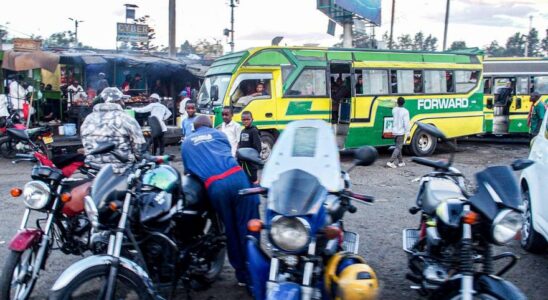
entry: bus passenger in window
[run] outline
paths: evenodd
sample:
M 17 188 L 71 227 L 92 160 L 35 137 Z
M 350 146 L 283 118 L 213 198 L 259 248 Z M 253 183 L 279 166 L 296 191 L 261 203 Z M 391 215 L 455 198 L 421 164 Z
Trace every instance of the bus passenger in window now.
M 306 83 L 304 90 L 301 93 L 301 95 L 309 96 L 313 96 L 315 95 L 313 85 L 310 83 Z
M 256 86 L 255 88 L 255 92 L 252 93 L 247 96 L 251 96 L 255 97 L 268 95 L 268 94 L 265 89 L 265 85 L 263 82 L 259 82 Z
M 360 94 L 359 95 L 363 94 L 363 76 L 361 75 L 359 75 L 357 81 L 357 83 L 355 85 L 356 94 Z
M 414 80 L 414 93 L 421 93 L 423 92 L 422 79 L 420 75 L 416 74 L 415 73 Z

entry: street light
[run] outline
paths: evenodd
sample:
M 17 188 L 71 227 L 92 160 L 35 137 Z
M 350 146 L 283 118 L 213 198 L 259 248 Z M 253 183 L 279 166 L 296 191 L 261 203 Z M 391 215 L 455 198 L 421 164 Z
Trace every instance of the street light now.
M 78 46 L 78 24 L 85 21 L 81 20 L 79 20 L 72 18 L 68 18 L 69 20 L 74 21 L 75 27 L 75 44 L 77 48 Z

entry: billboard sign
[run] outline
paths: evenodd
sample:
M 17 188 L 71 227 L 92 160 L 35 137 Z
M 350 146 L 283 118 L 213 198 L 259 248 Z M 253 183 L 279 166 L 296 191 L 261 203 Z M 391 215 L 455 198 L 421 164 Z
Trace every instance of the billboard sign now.
M 136 24 L 121 23 L 117 23 L 117 41 L 134 42 L 144 42 L 144 43 L 148 42 L 148 25 Z
M 379 26 L 381 25 L 381 0 L 334 0 L 334 4 L 348 11 L 366 19 L 375 24 Z

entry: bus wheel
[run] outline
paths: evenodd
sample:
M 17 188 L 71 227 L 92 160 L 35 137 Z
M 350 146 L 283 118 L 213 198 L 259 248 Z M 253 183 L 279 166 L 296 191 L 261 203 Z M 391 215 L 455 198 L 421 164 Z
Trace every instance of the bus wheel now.
M 413 155 L 418 156 L 427 156 L 431 155 L 434 151 L 437 145 L 437 139 L 433 137 L 427 133 L 419 129 L 415 133 L 411 141 L 410 148 Z
M 260 154 L 261 158 L 261 159 L 266 160 L 270 157 L 274 143 L 275 140 L 273 135 L 271 133 L 264 131 L 260 132 L 261 138 L 261 143 L 262 149 Z

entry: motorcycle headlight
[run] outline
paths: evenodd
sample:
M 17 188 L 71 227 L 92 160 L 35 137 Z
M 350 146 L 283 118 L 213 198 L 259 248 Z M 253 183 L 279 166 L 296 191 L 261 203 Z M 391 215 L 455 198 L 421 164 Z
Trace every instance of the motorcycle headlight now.
M 521 230 L 523 223 L 522 216 L 517 212 L 509 209 L 505 209 L 498 213 L 493 222 L 492 229 L 492 235 L 495 242 L 500 244 L 504 244 L 508 242 L 515 237 L 517 233 Z
M 84 199 L 85 208 L 86 214 L 91 223 L 94 228 L 96 228 L 99 226 L 98 217 L 98 210 L 94 201 L 92 197 L 88 195 Z
M 50 189 L 48 185 L 43 182 L 39 181 L 31 181 L 26 183 L 23 190 L 24 200 L 25 205 L 29 208 L 38 210 L 44 208 L 48 204 L 50 195 Z
M 302 249 L 309 243 L 310 237 L 309 235 L 310 227 L 307 221 L 303 219 L 295 217 L 290 218 L 279 216 L 273 220 L 270 231 L 271 238 L 274 244 L 281 249 L 287 251 L 296 251 Z

